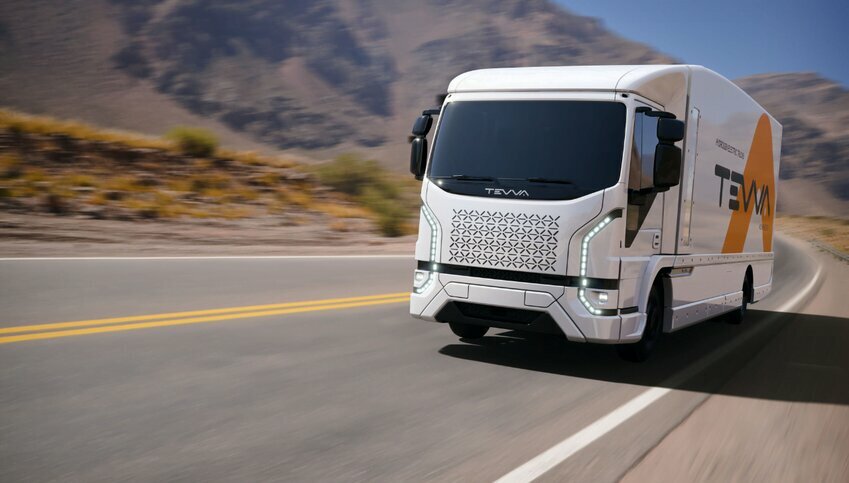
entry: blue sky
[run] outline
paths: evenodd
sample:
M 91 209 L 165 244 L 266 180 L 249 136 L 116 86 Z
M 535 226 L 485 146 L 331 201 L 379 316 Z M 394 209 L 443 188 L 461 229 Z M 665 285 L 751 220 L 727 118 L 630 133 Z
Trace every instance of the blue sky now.
M 813 71 L 849 87 L 849 0 L 836 1 L 816 0 L 648 0 L 630 1 L 598 0 L 554 0 L 574 13 L 599 18 L 607 28 L 626 38 L 647 44 L 684 62 L 704 65 L 732 79 L 758 73 Z

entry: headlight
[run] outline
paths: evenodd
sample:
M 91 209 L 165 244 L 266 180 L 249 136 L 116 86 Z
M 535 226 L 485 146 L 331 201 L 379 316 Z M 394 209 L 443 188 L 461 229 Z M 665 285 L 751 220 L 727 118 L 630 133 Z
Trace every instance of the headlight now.
M 432 272 L 421 270 L 416 270 L 414 274 L 414 287 L 417 291 L 423 288 L 426 283 L 428 282 Z

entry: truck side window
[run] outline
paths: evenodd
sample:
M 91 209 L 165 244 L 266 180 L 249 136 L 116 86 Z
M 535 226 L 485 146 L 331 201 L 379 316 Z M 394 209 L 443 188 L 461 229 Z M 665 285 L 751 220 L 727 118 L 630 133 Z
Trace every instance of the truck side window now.
M 656 136 L 658 117 L 652 116 L 647 116 L 644 111 L 638 110 L 635 117 L 635 125 L 630 168 L 629 185 L 629 189 L 638 191 L 649 188 L 653 185 L 652 172 L 654 154 L 658 141 Z
M 629 169 L 629 204 L 626 217 L 626 247 L 630 247 L 646 218 L 657 194 L 643 191 L 653 186 L 653 157 L 658 141 L 656 136 L 658 117 L 648 116 L 644 113 L 650 109 L 646 108 L 638 108 L 635 118 L 634 132 Z

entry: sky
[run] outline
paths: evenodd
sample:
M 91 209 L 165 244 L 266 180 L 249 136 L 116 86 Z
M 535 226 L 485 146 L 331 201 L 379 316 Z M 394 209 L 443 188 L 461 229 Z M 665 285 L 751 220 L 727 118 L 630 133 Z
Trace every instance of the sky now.
M 701 64 L 731 79 L 759 73 L 812 71 L 849 87 L 849 0 L 641 0 L 637 1 L 593 0 L 554 0 L 571 12 L 601 19 L 606 28 L 625 38 L 646 44 L 685 63 Z

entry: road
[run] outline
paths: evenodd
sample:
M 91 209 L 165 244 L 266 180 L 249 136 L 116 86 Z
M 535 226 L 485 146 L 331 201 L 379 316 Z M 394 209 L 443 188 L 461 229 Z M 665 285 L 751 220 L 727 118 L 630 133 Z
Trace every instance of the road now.
M 674 464 L 665 454 L 695 459 L 686 448 L 708 448 L 698 435 L 703 409 L 729 414 L 721 398 L 764 404 L 813 404 L 801 412 L 827 426 L 845 428 L 849 395 L 839 382 L 849 366 L 833 330 L 844 336 L 848 313 L 831 313 L 842 299 L 823 288 L 843 276 L 846 268 L 794 243 L 778 239 L 774 291 L 740 327 L 712 321 L 667 336 L 652 359 L 644 364 L 623 363 L 611 348 L 496 330 L 477 344 L 458 341 L 445 326 L 410 319 L 404 295 L 410 288 L 414 260 L 405 257 L 331 258 L 99 260 L 1 260 L 0 269 L 0 481 L 113 481 L 118 479 L 216 481 L 311 481 L 494 480 L 531 467 L 542 468 L 540 481 L 662 480 Z M 829 355 L 836 370 L 806 374 L 804 388 L 787 387 L 785 375 L 761 360 L 778 341 Z M 841 432 L 822 443 L 831 453 L 816 460 L 827 480 L 849 474 L 849 437 Z M 610 427 L 607 417 L 658 387 L 662 395 Z M 805 327 L 830 327 L 816 334 L 832 342 L 808 342 L 784 335 Z M 540 455 L 563 442 L 579 449 L 540 466 Z M 748 371 L 777 384 L 750 384 L 738 382 Z M 746 445 L 756 447 L 764 436 L 740 432 Z M 689 473 L 679 468 L 675 474 L 710 480 L 710 473 Z M 807 462 L 811 453 L 788 455 Z M 818 315 L 803 314 L 805 307 L 816 307 Z M 833 411 L 818 417 L 821 406 Z

